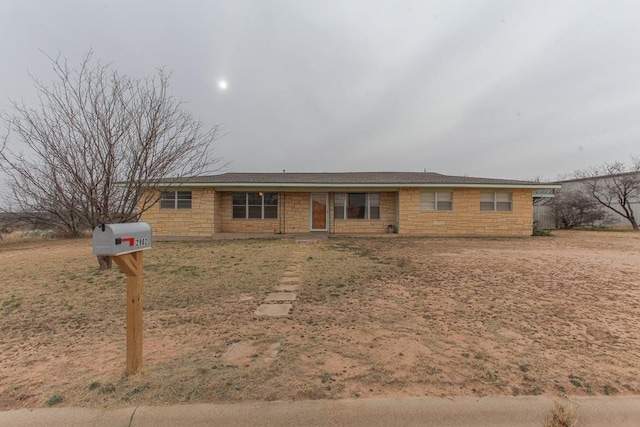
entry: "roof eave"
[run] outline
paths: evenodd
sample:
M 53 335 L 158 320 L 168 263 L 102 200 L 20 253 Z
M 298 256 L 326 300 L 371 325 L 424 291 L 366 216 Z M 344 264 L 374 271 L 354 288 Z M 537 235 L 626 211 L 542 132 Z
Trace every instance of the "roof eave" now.
M 221 191 L 228 189 L 249 188 L 268 188 L 291 189 L 340 189 L 351 188 L 374 189 L 425 188 L 489 188 L 512 189 L 559 189 L 562 185 L 550 184 L 504 184 L 488 183 L 484 184 L 480 183 L 378 183 L 338 183 L 334 184 L 324 183 L 275 183 L 271 182 L 241 183 L 216 183 L 194 182 L 174 182 L 170 183 L 160 183 L 154 184 L 154 187 L 211 187 Z

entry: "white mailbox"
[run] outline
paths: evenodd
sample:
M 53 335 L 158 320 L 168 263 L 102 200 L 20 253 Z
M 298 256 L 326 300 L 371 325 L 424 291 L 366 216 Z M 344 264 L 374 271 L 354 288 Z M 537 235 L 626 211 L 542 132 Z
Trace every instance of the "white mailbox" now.
M 93 232 L 93 253 L 96 255 L 103 255 L 116 256 L 134 252 L 151 248 L 152 244 L 152 233 L 150 224 L 142 222 L 134 223 L 101 224 L 96 227 Z

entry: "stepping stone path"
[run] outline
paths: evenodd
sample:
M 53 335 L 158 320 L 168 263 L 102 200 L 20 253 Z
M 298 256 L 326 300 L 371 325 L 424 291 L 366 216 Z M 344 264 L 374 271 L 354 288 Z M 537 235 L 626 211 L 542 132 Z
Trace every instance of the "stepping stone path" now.
M 280 347 L 280 343 L 278 342 L 270 344 L 258 344 L 253 342 L 242 341 L 232 344 L 220 358 L 227 364 L 238 366 L 243 365 L 248 365 L 252 363 L 262 361 L 268 363 L 274 361 L 277 357 Z
M 288 316 L 293 304 L 284 302 L 295 301 L 296 297 L 295 292 L 299 290 L 302 271 L 309 255 L 311 242 L 308 240 L 297 240 L 296 248 L 293 255 L 294 260 L 292 264 L 284 271 L 283 276 L 274 290 L 278 292 L 270 293 L 265 299 L 265 304 L 260 305 L 256 310 L 254 315 L 258 316 L 279 317 Z
M 264 316 L 275 317 L 288 316 L 289 312 L 292 307 L 292 304 L 261 304 L 256 310 L 254 314 L 257 316 Z
M 279 283 L 275 288 L 275 292 L 271 293 L 265 298 L 264 303 L 255 310 L 254 315 L 266 317 L 284 317 L 288 316 L 293 306 L 292 302 L 296 300 L 296 293 L 299 289 L 302 272 L 310 252 L 310 240 L 299 240 L 293 255 L 292 264 L 285 270 Z M 221 357 L 224 363 L 236 366 L 242 365 L 247 366 L 256 362 L 270 363 L 276 359 L 280 349 L 280 343 L 260 344 L 254 342 L 240 341 L 231 345 Z M 249 301 L 254 298 L 250 295 L 244 294 L 240 296 L 240 301 Z

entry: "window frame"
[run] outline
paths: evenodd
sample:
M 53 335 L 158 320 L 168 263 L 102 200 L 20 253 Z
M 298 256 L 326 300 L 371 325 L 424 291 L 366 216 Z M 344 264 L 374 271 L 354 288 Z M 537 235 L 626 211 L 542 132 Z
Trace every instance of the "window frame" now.
M 165 210 L 176 209 L 174 210 L 183 209 L 192 209 L 193 199 L 193 194 L 191 190 L 162 190 L 160 196 L 159 201 L 160 209 Z M 165 197 L 169 195 L 173 197 Z M 173 206 L 169 206 L 170 203 Z
M 231 193 L 231 218 L 235 220 L 238 219 L 263 220 L 278 219 L 279 211 L 279 193 L 275 192 L 235 192 Z M 244 196 L 244 203 L 235 203 L 236 198 Z M 244 216 L 236 216 L 242 209 Z M 261 200 L 257 204 L 257 196 Z M 265 203 L 265 201 L 270 201 L 270 203 Z M 256 215 L 259 211 L 259 216 Z M 275 198 L 275 204 L 273 202 Z
M 480 212 L 513 212 L 513 191 L 481 191 L 480 196 Z M 487 201 L 483 201 L 483 195 L 491 195 L 491 202 Z M 499 195 L 508 195 L 508 202 L 500 199 Z M 500 204 L 505 204 L 508 203 L 508 209 L 501 208 Z M 492 203 L 492 209 L 487 209 L 486 206 L 488 203 Z
M 381 220 L 381 197 L 380 193 L 361 193 L 352 192 L 348 193 L 334 193 L 334 220 Z M 355 217 L 349 212 L 350 205 L 349 201 L 364 194 L 363 217 Z M 351 206 L 352 212 L 358 206 Z M 337 203 L 340 199 L 340 204 Z
M 420 212 L 452 212 L 454 209 L 454 200 L 453 189 L 439 189 L 437 190 L 421 190 L 420 195 Z M 427 194 L 433 194 L 433 201 L 423 201 Z M 448 199 L 442 198 L 441 202 L 438 196 L 439 192 L 443 196 L 446 194 L 450 195 Z M 445 209 L 440 209 L 440 204 L 444 205 L 448 203 L 449 207 Z M 422 207 L 428 203 L 434 203 L 430 208 L 424 208 Z

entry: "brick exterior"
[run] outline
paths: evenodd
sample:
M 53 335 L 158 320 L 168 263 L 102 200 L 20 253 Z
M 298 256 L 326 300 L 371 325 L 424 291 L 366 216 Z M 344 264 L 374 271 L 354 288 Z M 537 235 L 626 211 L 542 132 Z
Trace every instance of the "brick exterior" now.
M 396 226 L 396 193 L 390 192 L 380 193 L 380 219 L 375 220 L 343 219 L 334 220 L 334 193 L 331 194 L 331 209 L 330 213 L 331 221 L 331 232 L 337 234 L 364 234 L 371 233 L 378 234 L 387 232 L 388 225 Z
M 214 200 L 215 191 L 211 188 L 181 188 L 180 190 L 192 190 L 192 209 L 161 209 L 159 202 L 142 214 L 141 221 L 151 224 L 153 236 L 211 236 L 214 231 Z
M 399 194 L 399 233 L 411 235 L 499 235 L 520 236 L 531 235 L 532 230 L 533 210 L 532 189 L 512 189 L 512 211 L 506 212 L 480 211 L 480 189 L 459 188 L 453 190 L 453 211 L 425 212 L 420 212 L 420 189 L 400 189 Z
M 220 197 L 221 205 L 219 209 L 221 229 L 221 233 L 276 233 L 280 228 L 279 219 L 232 219 L 232 193 L 228 192 L 222 192 Z M 280 212 L 278 212 L 278 216 L 280 216 Z M 280 210 L 280 205 L 278 209 Z
M 533 213 L 532 189 L 512 189 L 512 212 L 494 212 L 480 211 L 480 188 L 458 188 L 453 190 L 453 212 L 420 212 L 420 188 L 402 188 L 397 192 L 380 192 L 380 220 L 334 220 L 334 203 L 335 193 L 329 193 L 329 233 L 342 234 L 348 233 L 359 234 L 386 233 L 389 225 L 397 226 L 399 234 L 412 235 L 500 235 L 523 236 L 531 234 Z M 310 233 L 310 192 L 293 192 L 279 193 L 278 219 L 232 219 L 232 192 L 217 192 L 210 188 L 192 188 L 192 209 L 160 209 L 159 203 L 143 214 L 141 220 L 150 223 L 156 236 L 196 236 L 207 237 L 219 233 Z

